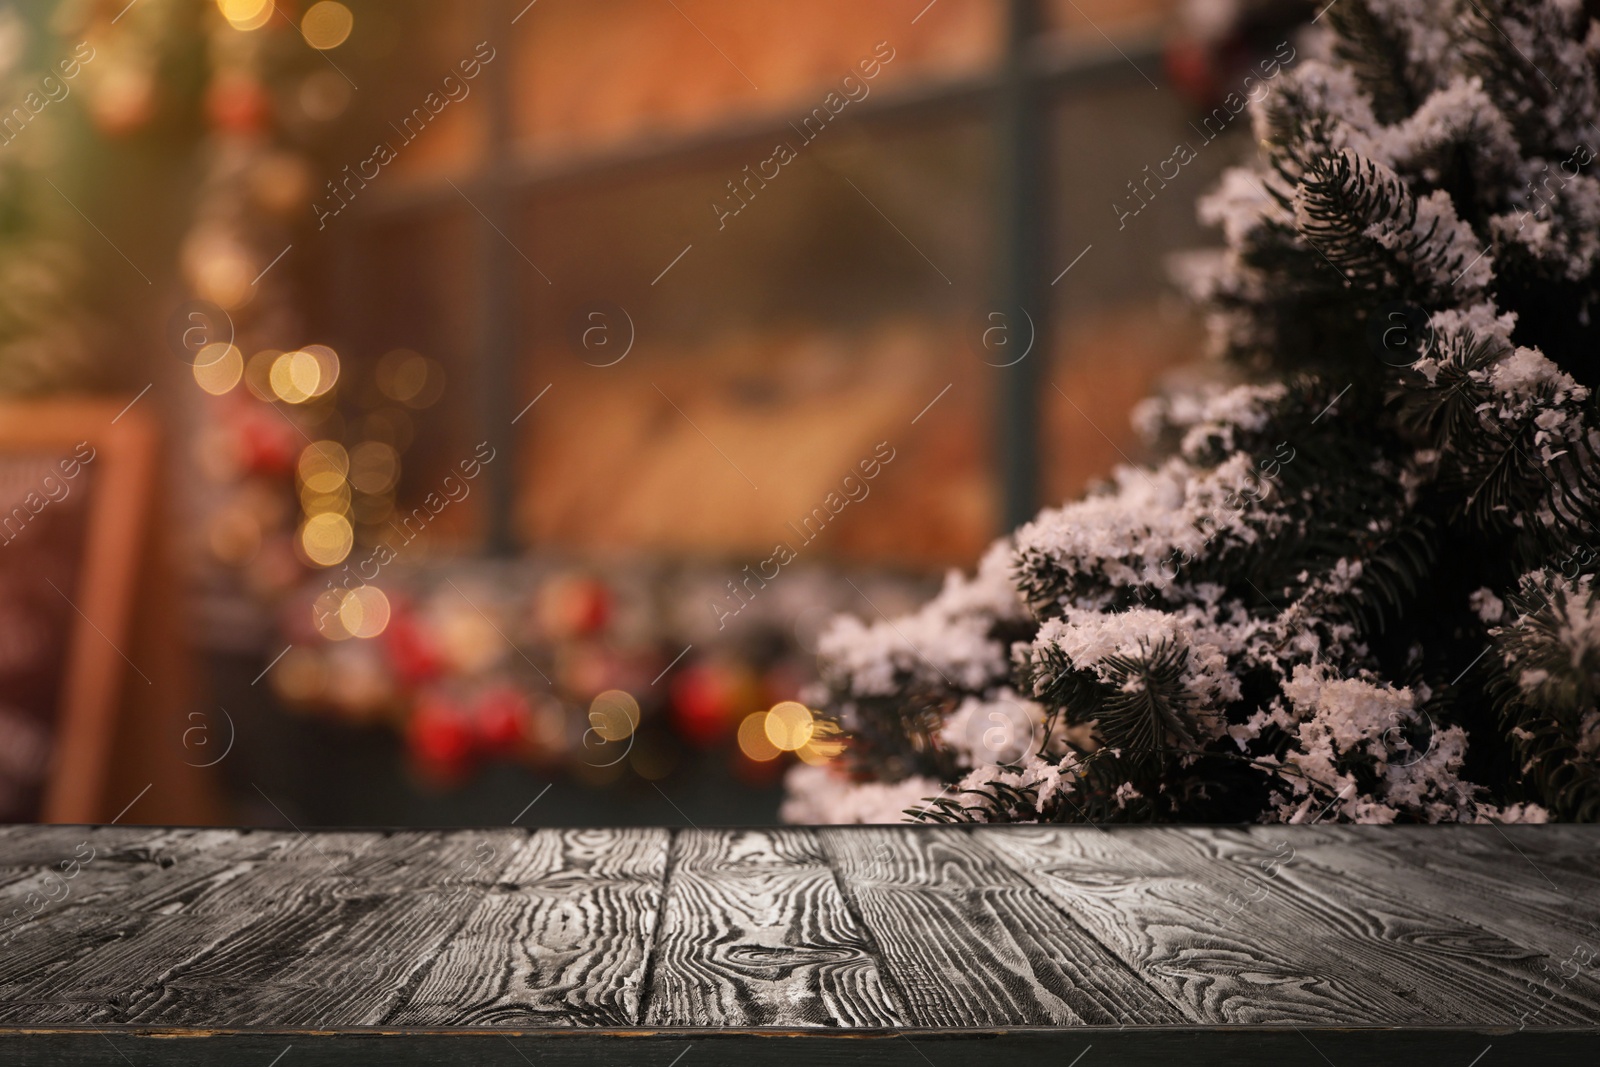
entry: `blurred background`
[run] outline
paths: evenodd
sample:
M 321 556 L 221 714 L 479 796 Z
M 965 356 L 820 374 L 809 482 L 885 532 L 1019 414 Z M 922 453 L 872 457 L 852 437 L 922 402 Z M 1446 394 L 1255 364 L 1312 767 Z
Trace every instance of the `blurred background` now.
M 838 754 L 802 706 L 819 630 L 834 612 L 892 616 L 916 605 L 1005 530 L 1145 452 L 1128 420 L 1135 401 L 1192 376 L 1204 331 L 1168 281 L 1172 255 L 1214 242 L 1195 220 L 1194 200 L 1252 146 L 1244 97 L 1312 5 L 1178 0 L 830 0 L 756 5 L 725 0 L 34 0 L 0 5 L 0 819 L 250 824 L 756 824 L 776 821 L 784 769 Z

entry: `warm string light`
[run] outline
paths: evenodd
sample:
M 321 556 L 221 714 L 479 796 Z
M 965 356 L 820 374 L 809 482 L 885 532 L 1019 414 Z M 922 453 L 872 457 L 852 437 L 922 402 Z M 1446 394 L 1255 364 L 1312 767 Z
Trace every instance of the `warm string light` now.
M 640 708 L 635 698 L 625 691 L 613 689 L 604 691 L 595 697 L 591 703 L 589 713 L 590 723 L 595 733 L 606 742 L 624 741 L 633 734 L 640 722 Z
M 307 43 L 315 49 L 326 51 L 337 47 L 347 40 L 353 28 L 354 18 L 349 8 L 335 0 L 322 0 L 308 8 L 300 23 L 301 32 Z
M 223 395 L 232 390 L 242 378 L 245 365 L 241 351 L 232 344 L 218 342 L 204 346 L 196 355 L 192 370 L 196 382 L 202 390 L 212 395 Z
M 245 31 L 252 31 L 260 28 L 268 23 L 274 12 L 274 0 L 217 0 L 219 11 L 234 29 Z
M 378 637 L 387 629 L 392 613 L 390 601 L 381 589 L 373 585 L 364 585 L 354 589 L 327 589 L 314 600 L 311 608 L 313 624 L 322 636 L 331 641 L 341 641 L 353 638 L 368 639 Z
M 807 764 L 823 764 L 835 759 L 844 750 L 837 726 L 816 718 L 811 709 L 796 701 L 782 701 L 766 711 L 753 712 L 742 719 L 737 732 L 737 744 L 743 755 L 755 762 L 769 762 L 790 751 Z

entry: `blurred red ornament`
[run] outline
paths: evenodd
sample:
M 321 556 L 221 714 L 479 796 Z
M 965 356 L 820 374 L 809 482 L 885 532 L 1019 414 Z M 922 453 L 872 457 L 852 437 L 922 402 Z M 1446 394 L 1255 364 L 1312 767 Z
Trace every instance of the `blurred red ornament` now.
M 730 733 L 741 712 L 753 710 L 755 688 L 747 670 L 715 660 L 708 660 L 681 667 L 671 679 L 672 719 L 679 733 L 688 741 L 703 746 L 714 744 Z
M 1163 61 L 1168 80 L 1193 103 L 1202 107 L 1210 106 L 1221 95 L 1213 50 L 1204 43 L 1187 39 L 1170 42 L 1164 50 Z
M 428 695 L 419 700 L 408 725 L 407 738 L 410 752 L 424 772 L 445 779 L 458 778 L 468 769 L 473 751 L 473 732 L 470 718 L 460 707 L 438 695 Z
M 271 101 L 264 87 L 251 77 L 220 75 L 208 87 L 205 100 L 206 113 L 213 127 L 224 132 L 243 134 L 259 133 L 265 129 L 271 114 Z
M 406 608 L 397 606 L 392 608 L 391 618 L 383 636 L 385 647 L 398 679 L 403 686 L 414 686 L 425 683 L 439 677 L 443 670 L 443 659 L 436 643 L 423 627 L 414 613 Z
M 485 750 L 497 753 L 513 752 L 528 739 L 530 710 L 528 702 L 521 692 L 507 685 L 490 687 L 480 695 L 473 708 L 473 719 L 478 741 Z
M 298 454 L 295 428 L 280 416 L 266 417 L 264 409 L 243 416 L 237 423 L 239 457 L 241 466 L 246 473 L 270 476 L 286 475 L 292 471 Z
M 563 637 L 591 635 L 605 628 L 612 615 L 612 593 L 601 580 L 579 576 L 567 576 L 554 579 L 541 590 L 539 597 L 539 616 L 544 628 L 554 636 Z

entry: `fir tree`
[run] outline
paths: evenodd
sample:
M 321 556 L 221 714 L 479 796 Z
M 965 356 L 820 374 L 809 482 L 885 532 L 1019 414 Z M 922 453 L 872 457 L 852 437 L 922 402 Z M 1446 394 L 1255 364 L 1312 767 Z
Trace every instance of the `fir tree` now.
M 892 622 L 838 621 L 823 640 L 824 705 L 851 737 L 847 783 L 832 769 L 796 768 L 786 814 L 800 820 L 882 818 L 889 804 L 922 819 L 1001 821 L 1400 821 L 1593 819 L 1600 816 L 1600 545 L 1600 416 L 1592 390 L 1600 383 L 1600 26 L 1575 1 L 1344 0 L 1328 8 L 1309 51 L 1253 113 L 1259 160 L 1229 172 L 1199 212 L 1225 234 L 1224 249 L 1188 263 L 1184 279 L 1206 310 L 1217 353 L 1244 384 L 1142 405 L 1137 421 L 1168 456 L 1154 468 L 1119 468 L 1103 491 L 1042 514 L 991 549 L 973 577 L 954 576 L 924 610 Z

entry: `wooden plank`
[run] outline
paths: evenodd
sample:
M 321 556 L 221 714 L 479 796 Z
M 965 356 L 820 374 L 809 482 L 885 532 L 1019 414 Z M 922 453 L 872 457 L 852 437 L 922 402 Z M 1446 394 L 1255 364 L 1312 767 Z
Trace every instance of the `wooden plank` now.
M 642 984 L 665 881 L 669 833 L 662 829 L 576 830 L 539 830 L 512 848 L 499 883 L 489 891 L 432 965 L 409 981 L 407 996 L 383 1019 L 384 1026 L 621 1026 L 638 1024 Z
M 441 889 L 451 887 L 474 855 L 468 837 L 436 833 L 326 833 L 309 840 L 288 834 L 241 835 L 216 847 L 202 885 L 178 894 L 176 872 L 188 864 L 174 861 L 154 886 L 64 912 L 63 919 L 78 924 L 77 937 L 90 948 L 44 973 L 27 974 L 0 988 L 0 1022 L 20 1016 L 51 1022 L 141 1022 L 179 1025 L 228 1016 L 243 1025 L 360 1025 L 378 1022 L 419 957 L 436 948 L 458 921 L 433 909 Z M 371 849 L 381 855 L 368 862 L 362 856 Z
M 1378 836 L 1359 826 L 1316 826 L 1314 840 L 1336 841 L 1370 855 L 1389 857 L 1402 868 L 1428 870 L 1449 881 L 1464 880 L 1488 896 L 1506 901 L 1516 910 L 1538 916 L 1540 921 L 1578 933 L 1593 933 L 1600 924 L 1600 841 L 1594 828 L 1570 826 L 1406 826 Z
M 1162 1024 L 1181 1021 L 1184 1015 L 1040 893 L 1000 862 L 978 841 L 982 835 L 961 829 L 923 828 L 912 831 L 872 828 L 817 830 L 817 835 L 835 861 L 853 906 L 859 909 L 914 1026 L 937 1026 Z
M 1396 836 L 1392 845 L 1377 849 L 1348 827 L 1331 827 L 1300 835 L 1298 857 L 1332 877 L 1352 875 L 1436 912 L 1483 929 L 1537 952 L 1537 977 L 1527 983 L 1514 1006 L 1521 1026 L 1542 1016 L 1551 991 L 1573 987 L 1592 1002 L 1600 999 L 1600 882 L 1588 893 L 1569 894 L 1558 890 L 1528 867 L 1531 878 L 1520 875 L 1530 857 L 1503 848 L 1498 856 L 1463 857 L 1444 841 L 1431 841 L 1411 833 Z
M 665 904 L 656 940 L 644 1018 L 650 1026 L 888 1027 L 904 1024 L 903 1013 L 887 991 L 867 933 L 845 903 L 833 871 L 810 830 L 676 831 Z
M 1483 928 L 1432 910 L 1410 896 L 1410 892 L 1364 878 L 1344 864 L 1330 870 L 1292 861 L 1278 867 L 1262 899 L 1241 914 L 1256 928 L 1294 931 L 1314 959 L 1342 957 L 1372 974 L 1374 989 L 1387 989 L 1421 1001 L 1431 1019 L 1446 1025 L 1516 1026 L 1528 1000 L 1529 983 L 1539 979 L 1539 952 Z M 1151 827 L 1140 830 L 1130 838 L 1148 853 L 1225 879 L 1258 867 L 1277 828 L 1231 831 Z M 1600 1019 L 1600 1002 L 1571 986 L 1554 993 L 1543 1009 L 1552 1023 L 1574 1025 Z
M 1227 880 L 1224 870 L 1207 871 L 1169 856 L 1157 858 L 1134 846 L 1147 831 L 1139 827 L 1102 831 L 1091 827 L 1037 828 L 997 828 L 983 840 L 1150 984 L 1183 1008 L 1189 1018 L 1204 1024 L 1303 1026 L 1418 1023 L 1428 1018 L 1424 1007 L 1382 985 L 1292 924 L 1275 925 L 1265 920 L 1262 902 L 1236 914 L 1231 900 L 1282 894 L 1265 878 L 1260 885 Z
M 395 833 L 380 842 L 364 842 L 343 862 L 318 850 L 316 861 L 301 850 L 292 862 L 267 863 L 256 869 L 250 884 L 235 883 L 228 894 L 233 907 L 244 907 L 260 916 L 219 943 L 165 971 L 150 999 L 132 1003 L 128 1021 L 189 1023 L 225 1017 L 242 1026 L 367 1026 L 379 1024 L 399 1002 L 407 983 L 467 920 L 487 890 L 498 881 L 512 843 L 525 837 L 526 830 L 500 829 L 450 833 Z M 197 902 L 192 919 L 221 923 L 219 898 Z
M 80 890 L 61 912 L 50 916 L 39 941 L 26 943 L 26 951 L 8 957 L 0 978 L 0 1020 L 19 1015 L 38 1021 L 91 1023 L 125 1018 L 131 990 L 139 989 L 141 977 L 220 943 L 229 931 L 249 921 L 251 914 L 235 906 L 222 909 L 228 920 L 194 919 L 182 913 L 208 894 L 225 895 L 229 884 L 261 858 L 294 847 L 281 834 L 232 831 L 170 832 L 118 827 L 93 829 L 90 839 L 100 851 L 84 870 Z
M 62 873 L 60 857 L 82 857 L 75 875 L 65 883 L 66 895 L 12 931 L 0 964 L 0 1019 L 11 1002 L 59 993 L 65 998 L 55 1010 L 63 1020 L 79 1010 L 67 1003 L 94 986 L 87 979 L 97 973 L 119 973 L 116 956 L 127 951 L 132 936 L 153 921 L 182 910 L 189 900 L 209 890 L 218 892 L 241 868 L 239 843 L 249 837 L 257 854 L 287 846 L 274 834 L 254 837 L 235 831 L 60 827 L 53 844 L 35 840 L 18 849 L 7 849 L 8 860 L 27 864 L 28 878 L 11 886 L 7 893 L 25 901 L 25 891 L 61 886 L 61 879 L 44 877 Z M 179 946 L 164 940 L 154 952 L 172 952 Z M 105 1000 L 90 996 L 97 1007 Z
M 1206 1048 L 1231 1064 L 1321 1052 L 1336 1062 L 1391 1062 L 1400 1033 L 1481 1035 L 1497 1056 L 1517 1048 L 1551 1063 L 1591 1061 L 1538 1035 L 1600 1035 L 1600 988 L 1592 961 L 1561 951 L 1590 933 L 1600 908 L 1600 827 L 1524 827 L 1489 828 L 1317 827 L 1229 828 L 851 828 L 676 832 L 555 830 L 264 832 L 108 827 L 0 828 L 0 901 L 35 887 L 85 840 L 96 854 L 0 954 L 0 1062 L 49 1062 L 9 1035 L 79 1026 L 90 1041 L 60 1046 L 70 1062 L 145 1062 L 228 1061 L 220 1046 L 191 1041 L 142 1046 L 139 1034 L 293 1031 L 296 1061 L 316 1062 L 300 1038 L 346 1062 L 403 1060 L 415 1045 L 338 1044 L 349 1036 L 467 1030 L 494 1036 L 492 1059 L 559 1063 L 572 1048 L 532 1035 L 662 1032 L 662 1067 L 704 1032 L 729 1037 L 693 1054 L 709 1063 L 782 1054 L 788 1062 L 858 1061 L 863 1034 L 909 1035 L 872 1049 L 918 1065 L 987 1061 L 1033 1032 L 1060 1058 L 1065 1027 L 1079 1027 L 1094 1056 L 1153 1063 Z M 855 1035 L 857 1042 L 787 1045 L 778 1034 Z M 623 1045 L 600 1046 L 591 1057 L 658 1062 Z M 727 1031 L 767 1035 L 747 1047 Z M 959 1034 L 983 1034 L 990 1044 L 959 1044 Z M 1285 1029 L 1299 1051 L 1273 1043 Z

